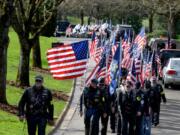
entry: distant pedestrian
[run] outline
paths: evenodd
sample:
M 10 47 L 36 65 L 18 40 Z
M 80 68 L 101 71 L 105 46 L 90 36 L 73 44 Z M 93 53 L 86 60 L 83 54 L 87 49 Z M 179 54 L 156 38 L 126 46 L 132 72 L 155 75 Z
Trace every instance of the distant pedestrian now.
M 28 134 L 31 135 L 35 135 L 37 127 L 38 127 L 38 135 L 45 135 L 45 131 L 47 122 L 52 125 L 54 124 L 53 119 L 53 111 L 54 109 L 52 104 L 51 103 L 52 99 L 52 95 L 50 91 L 43 86 L 43 77 L 39 75 L 35 77 L 35 85 L 31 87 L 26 89 L 19 103 L 19 107 L 18 105 L 19 111 L 19 117 L 20 121 L 23 121 L 26 117 L 27 121 L 28 129 Z

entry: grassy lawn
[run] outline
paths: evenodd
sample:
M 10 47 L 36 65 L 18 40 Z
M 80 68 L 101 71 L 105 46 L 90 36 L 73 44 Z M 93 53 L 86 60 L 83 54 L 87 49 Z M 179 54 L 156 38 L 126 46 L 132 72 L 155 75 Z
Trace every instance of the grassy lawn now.
M 180 41 L 180 35 L 177 35 L 177 40 Z
M 17 36 L 15 32 L 11 29 L 9 33 L 10 38 L 10 42 L 8 50 L 8 65 L 7 80 L 11 80 L 15 81 L 16 79 L 17 72 L 19 61 L 20 50 L 19 41 Z M 18 117 L 8 113 L 1 110 L 0 111 L 0 135 L 24 135 L 26 134 L 22 134 L 24 124 L 21 122 L 19 122 Z M 45 87 L 49 88 L 50 90 L 53 89 L 58 91 L 62 91 L 66 93 L 69 93 L 72 87 L 72 80 L 61 81 L 55 80 L 53 79 L 51 75 L 44 74 L 34 71 L 30 71 L 30 82 L 32 86 L 34 83 L 34 77 L 38 74 L 42 74 L 44 77 Z M 12 105 L 17 105 L 24 90 L 14 87 L 7 85 L 7 95 L 8 103 Z M 53 38 L 50 38 L 42 37 L 40 38 L 41 48 L 41 53 L 43 68 L 48 68 L 48 66 L 46 58 L 46 52 L 48 48 L 51 48 L 51 43 L 57 39 Z M 54 113 L 55 117 L 58 117 L 64 108 L 67 102 L 56 100 L 54 98 L 53 102 L 55 107 L 55 111 Z M 51 127 L 48 126 L 47 130 L 50 131 Z M 24 132 L 27 133 L 27 131 Z

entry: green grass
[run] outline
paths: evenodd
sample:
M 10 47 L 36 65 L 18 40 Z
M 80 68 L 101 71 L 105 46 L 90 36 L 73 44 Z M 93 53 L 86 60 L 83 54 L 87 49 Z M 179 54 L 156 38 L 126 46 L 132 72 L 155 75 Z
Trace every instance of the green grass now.
M 177 35 L 177 40 L 180 41 L 180 35 Z
M 0 111 L 0 134 L 3 135 L 24 135 L 22 134 L 23 128 L 23 124 L 24 126 L 23 122 L 19 122 L 18 118 L 15 116 L 10 114 L 3 111 Z M 27 133 L 26 130 L 25 132 Z
M 10 39 L 10 43 L 8 49 L 8 59 L 7 76 L 7 80 L 11 80 L 15 81 L 16 79 L 17 71 L 19 63 L 20 49 L 20 47 L 18 37 L 15 32 L 11 28 L 9 34 Z M 0 111 L 0 135 L 21 135 L 22 133 L 23 123 L 19 121 L 17 116 L 8 113 L 1 110 Z M 59 91 L 62 91 L 66 93 L 69 93 L 72 87 L 72 80 L 58 81 L 60 80 L 54 80 L 51 75 L 44 74 L 34 71 L 30 71 L 30 84 L 33 85 L 34 83 L 34 77 L 38 74 L 42 74 L 44 77 L 44 85 L 51 90 L 51 89 Z M 24 91 L 25 90 L 8 85 L 7 86 L 7 99 L 9 104 L 17 106 L 20 99 Z M 51 48 L 51 43 L 57 41 L 55 40 L 57 39 L 53 38 L 40 37 L 41 52 L 42 62 L 43 68 L 48 68 L 48 66 L 46 56 L 47 49 Z M 54 98 L 53 103 L 55 108 L 54 113 L 55 117 L 58 117 L 64 108 L 67 102 L 56 100 Z M 52 127 L 48 126 L 47 130 L 48 132 L 52 129 L 50 128 Z M 25 130 L 25 133 L 27 133 L 27 130 Z M 33 59 L 29 60 L 32 61 L 32 60 Z

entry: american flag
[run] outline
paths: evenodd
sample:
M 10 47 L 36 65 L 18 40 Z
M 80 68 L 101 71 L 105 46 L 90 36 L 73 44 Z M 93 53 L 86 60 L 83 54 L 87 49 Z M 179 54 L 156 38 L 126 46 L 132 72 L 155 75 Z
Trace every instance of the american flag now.
M 108 85 L 111 81 L 110 70 L 110 66 L 112 62 L 112 60 L 118 47 L 118 43 L 117 45 L 113 45 L 111 49 L 110 53 L 107 59 L 107 70 L 108 70 L 106 78 L 106 82 Z
M 122 66 L 123 68 L 130 69 L 132 64 L 132 45 L 131 47 L 129 42 L 125 47 L 123 51 L 123 55 Z
M 128 79 L 132 84 L 134 87 L 137 81 L 137 77 L 135 65 L 135 61 L 133 59 L 132 67 L 127 77 L 127 81 Z
M 105 52 L 102 56 L 101 60 L 100 61 L 95 67 L 85 82 L 86 85 L 88 85 L 91 81 L 94 77 L 95 78 L 97 79 L 101 77 L 105 77 L 106 75 L 106 56 Z
M 143 79 L 142 66 L 142 55 L 140 54 L 138 59 L 135 60 L 135 67 L 136 71 L 137 81 L 141 82 L 142 86 L 143 84 Z
M 94 59 L 96 63 L 100 63 L 99 62 L 101 59 L 102 54 L 104 49 L 104 47 L 100 47 L 102 46 L 98 47 L 95 49 Z
M 88 53 L 88 41 L 82 41 L 80 42 L 67 45 L 62 45 L 62 46 L 50 49 L 47 52 L 47 58 L 50 70 L 50 71 L 55 79 L 61 80 L 68 79 L 76 78 L 81 76 L 84 75 L 85 72 L 87 67 Z
M 158 73 L 160 77 L 163 77 L 163 73 L 162 69 L 160 56 L 156 53 L 155 58 L 156 63 L 157 61 L 157 67 Z
M 122 42 L 122 48 L 124 49 L 128 46 L 129 46 L 130 43 L 129 38 L 131 38 L 127 35 L 127 31 L 125 31 L 124 36 L 124 38 Z
M 131 55 L 129 55 L 124 58 L 123 59 L 121 64 L 123 68 L 125 68 L 129 70 L 131 68 L 132 62 L 133 59 L 129 56 Z
M 152 72 L 153 68 L 152 70 L 153 60 L 153 55 L 155 54 L 153 54 L 149 55 L 149 56 L 146 63 L 145 64 L 145 78 L 148 78 L 152 76 Z
M 94 57 L 95 55 L 97 46 L 99 42 L 99 40 L 95 33 L 96 32 L 93 32 L 92 37 L 92 41 L 89 48 L 90 48 L 90 57 Z
M 137 74 L 141 74 L 141 67 L 142 63 L 141 54 L 140 54 L 139 58 L 135 60 L 136 75 Z
M 145 46 L 147 42 L 146 39 L 145 28 L 141 28 L 141 30 L 139 34 L 137 36 L 134 41 L 134 44 L 138 46 L 138 50 L 142 50 L 144 46 Z
M 159 66 L 160 64 L 161 66 L 161 61 L 159 56 L 156 52 L 155 56 L 155 60 Z

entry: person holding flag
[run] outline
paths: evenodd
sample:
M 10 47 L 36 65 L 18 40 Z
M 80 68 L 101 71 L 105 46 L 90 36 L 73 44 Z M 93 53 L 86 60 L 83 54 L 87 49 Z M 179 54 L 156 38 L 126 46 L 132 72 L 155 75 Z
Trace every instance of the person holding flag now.
M 120 69 L 121 53 L 122 55 L 121 50 L 121 45 L 119 45 L 114 55 L 110 68 L 110 75 L 111 79 L 110 86 L 110 93 L 112 97 L 117 97 L 116 89 L 118 88 L 118 84 L 120 79 Z M 112 133 L 115 133 L 116 123 L 117 122 L 116 119 L 116 114 L 118 114 L 118 110 L 116 109 L 117 104 L 112 104 L 111 109 L 111 127 Z

